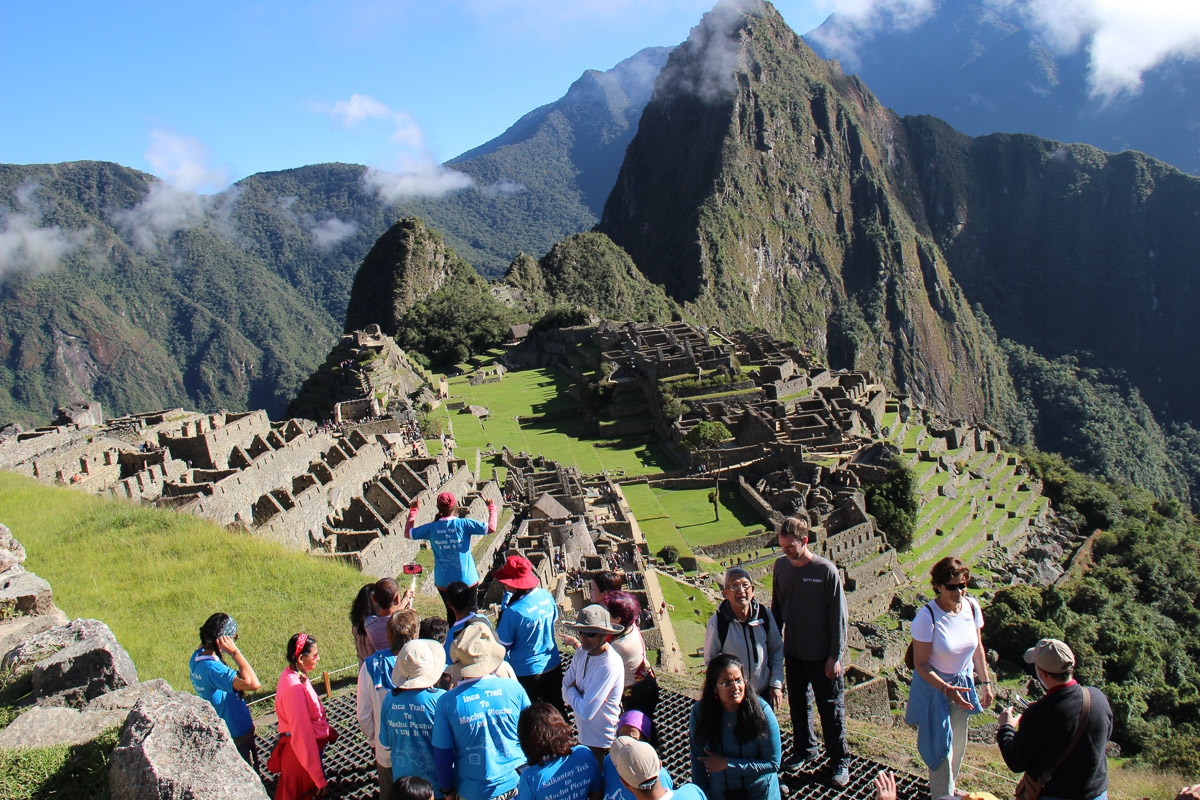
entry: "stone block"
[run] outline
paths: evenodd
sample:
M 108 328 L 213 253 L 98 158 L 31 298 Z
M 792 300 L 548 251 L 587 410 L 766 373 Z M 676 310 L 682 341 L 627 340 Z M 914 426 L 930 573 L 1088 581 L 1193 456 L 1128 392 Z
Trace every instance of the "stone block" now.
M 34 616 L 48 613 L 54 608 L 52 591 L 48 582 L 33 573 L 27 572 L 20 565 L 10 565 L 9 569 L 0 574 L 0 620 L 21 616 Z
M 53 628 L 66 625 L 69 621 L 66 614 L 54 607 L 49 613 L 35 616 L 21 616 L 0 622 L 0 655 L 5 654 L 22 643 L 36 635 Z
M 65 705 L 78 708 L 102 694 L 138 683 L 136 668 L 128 653 L 113 638 L 97 636 L 74 643 L 35 664 L 32 673 L 33 695 L 39 705 Z
M 122 711 L 127 713 L 145 696 L 156 693 L 168 693 L 174 691 L 165 679 L 153 679 L 103 694 L 89 702 L 82 710 L 87 711 Z
M 81 640 L 97 636 L 106 636 L 115 641 L 112 631 L 102 621 L 91 619 L 77 619 L 67 624 L 46 630 L 26 639 L 7 651 L 0 660 L 0 672 L 12 671 L 19 675 L 29 672 L 36 663 L 52 655 L 58 651 Z
M 129 714 L 109 763 L 109 787 L 111 795 L 126 800 L 156 800 L 163 797 L 192 798 L 196 800 L 267 800 L 268 796 L 258 776 L 238 753 L 225 725 L 210 704 L 193 695 L 182 692 L 164 692 L 146 696 L 136 704 Z
M 76 745 L 90 741 L 107 729 L 121 726 L 128 714 L 128 710 L 104 710 L 90 711 L 61 707 L 48 707 L 34 706 L 19 716 L 0 732 L 0 749 L 42 747 L 65 744 Z
M 0 524 L 0 575 L 14 566 L 21 565 L 25 562 L 26 554 L 22 545 L 5 525 Z

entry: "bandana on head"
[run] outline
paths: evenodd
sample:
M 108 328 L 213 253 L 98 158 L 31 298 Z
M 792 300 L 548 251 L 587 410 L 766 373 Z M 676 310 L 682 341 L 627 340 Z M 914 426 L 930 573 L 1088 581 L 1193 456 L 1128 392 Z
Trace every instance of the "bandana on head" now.
M 302 632 L 298 634 L 297 642 L 295 647 L 294 660 L 298 660 L 309 638 L 307 634 Z
M 218 632 L 218 637 L 227 636 L 232 638 L 238 634 L 238 626 L 235 620 L 230 616 Z

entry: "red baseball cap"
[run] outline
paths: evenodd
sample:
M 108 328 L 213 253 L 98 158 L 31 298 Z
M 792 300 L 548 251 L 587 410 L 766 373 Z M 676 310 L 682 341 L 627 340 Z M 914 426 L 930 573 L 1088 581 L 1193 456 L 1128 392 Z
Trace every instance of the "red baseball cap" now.
M 457 504 L 456 498 L 453 493 L 447 491 L 439 494 L 436 501 L 437 507 L 441 510 L 450 510 L 455 508 Z
M 510 555 L 504 565 L 496 571 L 494 577 L 508 587 L 519 590 L 533 588 L 539 585 L 539 580 L 534 572 L 531 562 L 523 556 L 517 555 Z

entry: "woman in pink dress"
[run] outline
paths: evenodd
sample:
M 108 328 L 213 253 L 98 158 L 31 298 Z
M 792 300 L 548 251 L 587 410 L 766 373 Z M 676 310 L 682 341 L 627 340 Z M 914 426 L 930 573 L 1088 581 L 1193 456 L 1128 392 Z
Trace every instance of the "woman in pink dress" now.
M 336 740 L 337 734 L 328 723 L 325 711 L 308 677 L 308 673 L 315 668 L 320 658 L 315 638 L 303 633 L 292 635 L 287 647 L 288 666 L 280 675 L 276 692 L 276 709 L 280 739 L 267 766 L 271 771 L 281 773 L 274 800 L 308 800 L 327 796 L 327 786 L 322 763 L 322 755 L 326 746 Z

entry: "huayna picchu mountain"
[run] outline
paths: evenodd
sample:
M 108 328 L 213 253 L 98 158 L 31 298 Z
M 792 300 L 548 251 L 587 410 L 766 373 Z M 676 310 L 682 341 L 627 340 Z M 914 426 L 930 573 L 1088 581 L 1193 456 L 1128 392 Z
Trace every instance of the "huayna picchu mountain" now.
M 1009 339 L 1050 359 L 1080 356 L 1096 367 L 1129 375 L 1131 416 L 1139 416 L 1143 397 L 1161 421 L 1191 422 L 1200 417 L 1200 373 L 1193 369 L 1200 317 L 1186 311 L 1195 305 L 1197 256 L 1200 252 L 1200 180 L 1138 153 L 1106 154 L 1085 145 L 1065 145 L 1029 136 L 968 137 L 929 117 L 901 118 L 881 105 L 861 81 L 815 55 L 767 2 L 718 4 L 673 52 L 661 73 L 597 228 L 628 252 L 642 271 L 702 321 L 733 327 L 759 326 L 796 340 L 835 366 L 874 368 L 925 403 L 954 415 L 992 421 L 1019 440 L 1036 420 L 1037 411 L 1021 409 L 998 339 Z

